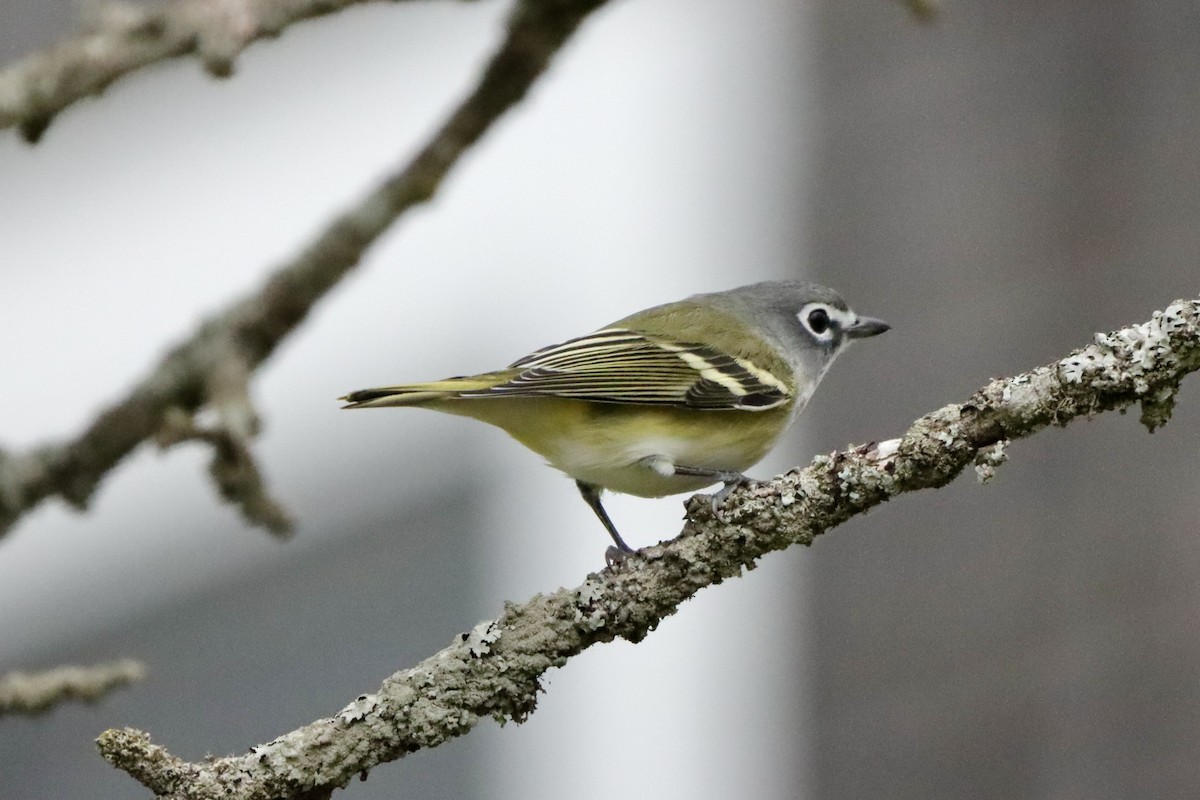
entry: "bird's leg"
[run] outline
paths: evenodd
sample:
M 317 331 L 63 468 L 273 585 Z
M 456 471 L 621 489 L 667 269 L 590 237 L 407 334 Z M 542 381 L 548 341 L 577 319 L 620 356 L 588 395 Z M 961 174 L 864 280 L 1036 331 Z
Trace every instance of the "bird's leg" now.
M 576 484 L 583 498 L 593 510 L 615 542 L 615 546 L 610 546 L 606 551 L 605 558 L 609 565 L 618 564 L 625 560 L 629 555 L 635 552 L 622 538 L 602 505 L 599 487 L 577 480 Z
M 754 483 L 754 480 L 739 472 L 675 464 L 674 469 L 675 474 L 700 477 L 711 478 L 714 483 L 719 481 L 723 483 L 723 487 L 711 496 L 712 511 L 717 518 L 721 520 L 720 508 L 733 490 L 741 486 Z

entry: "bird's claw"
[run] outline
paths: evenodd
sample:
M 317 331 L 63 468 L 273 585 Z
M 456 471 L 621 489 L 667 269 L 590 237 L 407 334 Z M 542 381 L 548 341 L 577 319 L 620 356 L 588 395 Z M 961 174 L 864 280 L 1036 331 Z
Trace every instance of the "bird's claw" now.
M 737 488 L 755 483 L 754 480 L 741 473 L 731 473 L 720 477 L 723 482 L 723 487 L 711 496 L 711 507 L 713 515 L 719 522 L 727 522 L 722 514 L 721 508 L 732 492 Z
M 619 568 L 632 556 L 637 552 L 633 550 L 624 550 L 614 545 L 610 545 L 605 552 L 605 557 L 606 565 L 611 568 Z

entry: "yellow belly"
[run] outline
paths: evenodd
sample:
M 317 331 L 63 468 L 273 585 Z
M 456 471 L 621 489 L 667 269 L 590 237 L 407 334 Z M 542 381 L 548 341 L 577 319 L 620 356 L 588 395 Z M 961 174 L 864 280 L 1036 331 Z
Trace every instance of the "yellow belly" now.
M 704 411 L 641 405 L 591 403 L 559 397 L 450 399 L 429 403 L 427 407 L 479 419 L 501 428 L 570 477 L 613 491 L 645 497 L 656 497 L 697 490 L 715 482 L 709 478 L 668 474 L 670 464 L 740 473 L 761 460 L 788 425 L 793 415 L 788 405 L 764 411 Z M 647 462 L 655 461 L 660 469 L 652 468 Z

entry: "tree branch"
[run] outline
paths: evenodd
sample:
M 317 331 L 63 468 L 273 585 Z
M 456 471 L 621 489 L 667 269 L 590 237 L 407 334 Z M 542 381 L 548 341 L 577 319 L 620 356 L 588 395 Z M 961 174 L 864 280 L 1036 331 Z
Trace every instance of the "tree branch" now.
M 0 536 L 25 513 L 50 496 L 60 496 L 76 508 L 84 508 L 103 477 L 142 442 L 158 435 L 168 417 L 195 414 L 233 374 L 252 373 L 305 317 L 314 304 L 357 264 L 365 251 L 403 212 L 430 199 L 453 164 L 504 112 L 518 102 L 586 16 L 605 2 L 601 0 L 520 0 L 510 16 L 505 39 L 484 70 L 473 91 L 414 158 L 330 224 L 295 258 L 279 267 L 258 290 L 202 324 L 189 340 L 173 348 L 127 397 L 103 410 L 86 430 L 69 442 L 46 445 L 17 456 L 0 450 Z M 265 498 L 256 469 L 244 469 L 249 450 L 218 454 L 215 467 L 223 495 L 237 500 L 252 521 L 283 528 L 283 510 L 260 504 Z M 218 409 L 222 426 L 234 425 L 231 442 L 245 442 L 238 430 L 250 430 L 236 419 L 247 416 L 234 405 Z M 223 481 L 242 482 L 232 490 Z
M 982 481 L 1003 461 L 1008 442 L 1077 418 L 1141 403 L 1143 423 L 1151 430 L 1166 422 L 1182 377 L 1200 368 L 1200 301 L 1179 300 L 1144 323 L 1103 336 L 1061 360 L 1016 377 L 993 380 L 964 403 L 946 406 L 916 421 L 900 439 L 815 458 L 809 467 L 732 492 L 718 520 L 703 497 L 688 502 L 688 521 L 677 539 L 641 551 L 617 568 L 590 575 L 581 586 L 507 606 L 502 616 L 456 637 L 449 647 L 410 669 L 389 676 L 376 693 L 361 696 L 338 713 L 251 749 L 248 754 L 188 764 L 152 742 L 147 734 L 131 729 L 105 731 L 97 741 L 103 757 L 161 796 L 181 800 L 267 800 L 271 798 L 324 796 L 379 764 L 466 733 L 484 717 L 521 722 L 534 710 L 542 674 L 592 645 L 621 638 L 637 643 L 700 589 L 740 575 L 766 553 L 798 544 L 809 545 L 819 534 L 904 492 L 943 486 L 973 463 Z
M 144 667 L 137 661 L 122 660 L 114 662 L 87 666 L 63 666 L 41 672 L 13 672 L 0 677 L 0 717 L 9 714 L 38 714 L 66 700 L 96 701 L 114 689 L 142 680 L 145 673 Z
M 20 60 L 0 72 L 0 129 L 17 126 L 28 142 L 36 142 L 59 112 L 81 99 L 102 93 L 112 82 L 139 69 L 164 60 L 193 54 L 200 58 L 206 70 L 217 78 L 231 75 L 235 59 L 255 40 L 279 36 L 288 25 L 338 11 L 368 0 L 177 0 L 151 7 L 113 1 L 97 8 L 87 29 Z

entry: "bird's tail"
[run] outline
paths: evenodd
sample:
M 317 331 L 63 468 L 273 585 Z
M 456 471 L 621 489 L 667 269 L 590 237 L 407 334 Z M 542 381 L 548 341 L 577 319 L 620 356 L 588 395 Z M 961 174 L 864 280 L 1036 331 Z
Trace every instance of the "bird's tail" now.
M 434 401 L 458 398 L 465 392 L 474 392 L 489 389 L 497 383 L 495 377 L 488 375 L 467 377 L 458 377 L 434 382 L 407 384 L 360 390 L 350 393 L 338 399 L 346 403 L 344 409 L 421 405 Z

